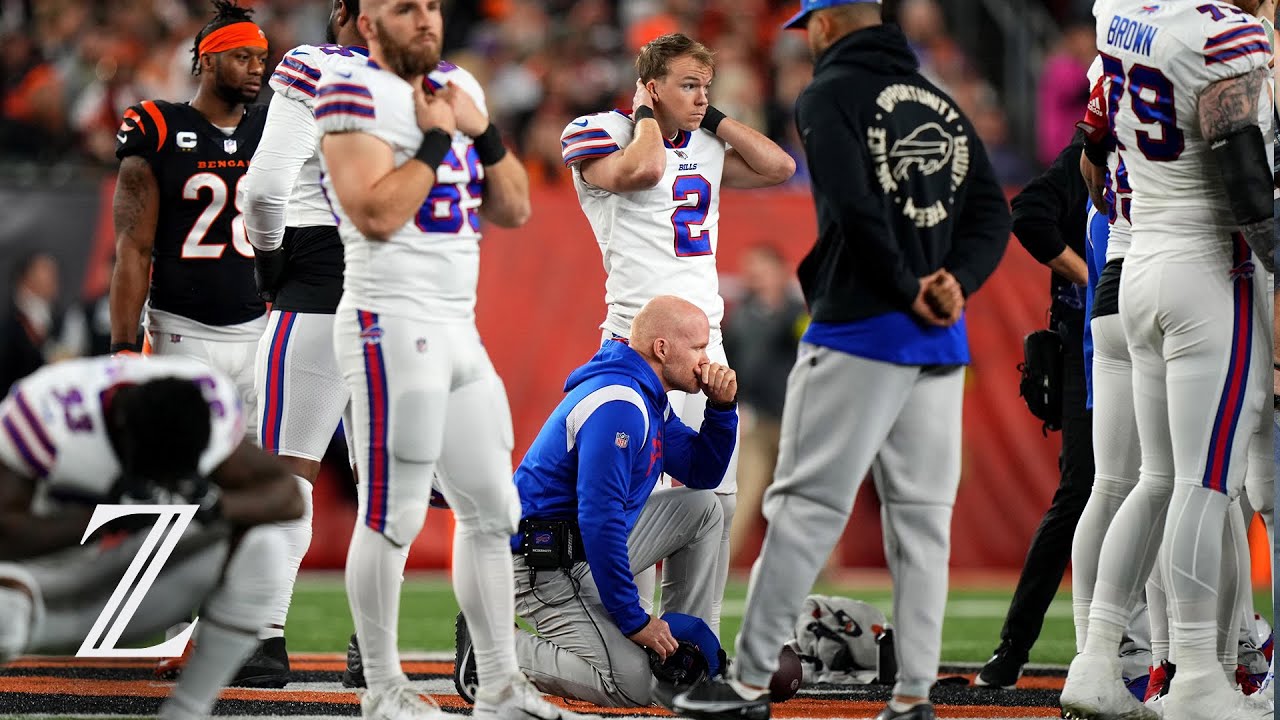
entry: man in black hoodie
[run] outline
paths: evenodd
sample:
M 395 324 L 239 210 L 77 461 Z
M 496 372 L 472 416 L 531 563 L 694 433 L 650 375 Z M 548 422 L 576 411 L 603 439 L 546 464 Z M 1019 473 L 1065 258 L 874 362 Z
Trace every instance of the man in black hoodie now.
M 809 163 L 818 218 L 819 239 L 798 270 L 812 318 L 788 382 L 776 476 L 763 504 L 770 528 L 752 576 L 734 671 L 725 682 L 701 685 L 673 699 L 676 711 L 695 718 L 764 720 L 769 714 L 769 682 L 804 599 L 845 525 L 862 479 L 873 466 L 883 510 L 886 553 L 894 580 L 898 675 L 892 699 L 877 720 L 932 720 L 935 716 L 928 695 L 937 675 L 947 583 L 951 513 L 959 480 L 964 369 L 970 358 L 963 314 L 965 302 L 996 268 L 1011 231 L 1009 209 L 976 132 L 951 99 L 919 74 L 917 62 L 899 28 L 883 25 L 878 0 L 807 0 L 787 27 L 806 26 L 816 62 L 814 80 L 797 102 L 797 123 Z

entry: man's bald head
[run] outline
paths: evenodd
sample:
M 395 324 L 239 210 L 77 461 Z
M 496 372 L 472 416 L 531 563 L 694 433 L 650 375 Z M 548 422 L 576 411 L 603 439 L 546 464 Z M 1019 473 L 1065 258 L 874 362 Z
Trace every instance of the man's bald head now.
M 709 333 L 709 324 L 705 313 L 695 305 L 679 297 L 667 295 L 655 297 L 643 306 L 632 323 L 631 342 L 634 348 L 651 348 L 653 341 L 662 338 L 671 338 L 675 336 L 697 336 L 700 332 Z
M 696 305 L 675 296 L 659 296 L 647 302 L 634 319 L 630 337 L 630 346 L 649 362 L 659 376 L 667 390 L 676 389 L 691 393 L 698 391 L 698 369 L 707 362 L 706 349 L 709 342 L 709 322 L 705 313 Z

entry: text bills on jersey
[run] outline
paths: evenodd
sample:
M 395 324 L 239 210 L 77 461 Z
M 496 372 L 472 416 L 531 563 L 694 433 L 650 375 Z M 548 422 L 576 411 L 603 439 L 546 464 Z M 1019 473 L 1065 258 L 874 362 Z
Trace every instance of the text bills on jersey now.
M 485 174 L 471 138 L 456 131 L 452 147 L 436 171 L 436 183 L 415 216 L 385 241 L 371 241 L 362 235 L 344 211 L 327 175 L 323 179 L 344 246 L 344 305 L 380 314 L 445 321 L 473 320 L 479 269 L 480 209 Z M 397 168 L 409 160 L 421 144 L 424 133 L 417 127 L 412 87 L 400 77 L 370 62 L 321 76 L 314 113 L 321 133 L 367 132 L 391 146 Z M 471 95 L 482 112 L 486 112 L 483 92 L 470 72 L 444 62 L 427 77 L 433 89 L 451 83 Z
M 319 83 L 324 73 L 336 70 L 341 72 L 354 63 L 364 65 L 367 61 L 368 51 L 364 48 L 328 44 L 318 46 L 302 45 L 288 52 L 270 77 L 269 84 L 279 96 L 301 103 L 313 112 L 315 107 Z M 313 156 L 303 164 L 286 208 L 286 227 L 299 227 L 333 225 L 334 215 L 321 187 L 321 166 L 317 141 Z M 309 134 L 299 133 L 300 138 Z
M 106 429 L 103 401 L 113 387 L 142 383 L 159 378 L 174 377 L 193 380 L 201 387 L 210 406 L 211 431 L 207 447 L 197 463 L 200 474 L 208 475 L 230 455 L 244 438 L 246 420 L 238 390 L 228 377 L 195 360 L 177 356 L 151 356 L 145 359 L 133 357 L 102 357 L 71 360 L 49 365 L 17 383 L 0 405 L 0 462 L 19 473 L 37 480 L 36 503 L 37 511 L 62 497 L 91 502 L 107 500 L 122 471 Z
M 607 274 L 606 287 L 607 316 L 601 328 L 622 336 L 629 336 L 631 324 L 640 307 L 657 295 L 672 294 L 698 305 L 709 317 L 713 344 L 719 342 L 724 306 L 719 293 L 715 257 L 718 241 L 720 189 L 727 146 L 719 137 L 705 130 L 679 131 L 674 139 L 665 140 L 667 163 L 663 178 L 652 188 L 626 193 L 612 193 L 591 185 L 582 176 L 581 165 L 584 161 L 601 158 L 627 147 L 632 141 L 635 124 L 629 115 L 617 110 L 576 118 L 562 133 L 562 159 L 571 168 L 579 201 L 597 239 Z
M 885 194 L 893 199 L 896 207 L 918 228 L 931 228 L 945 221 L 952 209 L 939 198 L 916 198 L 912 191 L 918 187 L 927 187 L 912 182 L 913 175 L 929 176 L 944 172 L 950 176 L 951 197 L 957 191 L 967 175 L 970 163 L 969 145 L 959 111 L 943 96 L 917 85 L 893 84 L 884 88 L 876 98 L 877 114 L 867 130 L 868 144 L 878 183 Z M 904 136 L 890 142 L 893 134 L 889 128 L 895 112 L 903 102 L 922 107 L 934 114 L 927 122 L 920 122 Z M 918 112 L 912 116 L 919 118 L 922 114 Z

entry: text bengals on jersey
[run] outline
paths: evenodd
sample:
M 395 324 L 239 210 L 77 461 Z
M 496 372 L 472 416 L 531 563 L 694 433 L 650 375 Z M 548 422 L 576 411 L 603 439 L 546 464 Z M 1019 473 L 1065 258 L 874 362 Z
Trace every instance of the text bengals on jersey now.
M 216 161 L 197 161 L 197 169 L 212 169 L 235 168 L 246 168 L 250 165 L 249 161 L 241 160 L 218 160 Z

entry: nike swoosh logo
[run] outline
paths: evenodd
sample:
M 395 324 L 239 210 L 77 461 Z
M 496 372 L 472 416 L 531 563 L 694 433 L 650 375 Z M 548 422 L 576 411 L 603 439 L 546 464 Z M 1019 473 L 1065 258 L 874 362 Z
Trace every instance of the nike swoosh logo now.
M 127 137 L 124 133 L 120 133 L 116 135 L 117 140 L 121 143 L 125 143 L 127 141 Z
M 585 119 L 580 122 L 573 122 L 570 124 L 580 127 L 586 127 L 588 124 L 588 120 Z

